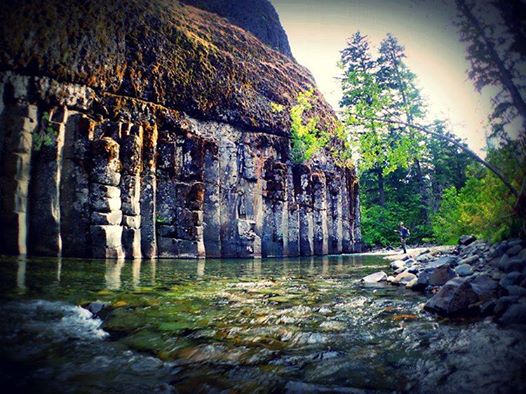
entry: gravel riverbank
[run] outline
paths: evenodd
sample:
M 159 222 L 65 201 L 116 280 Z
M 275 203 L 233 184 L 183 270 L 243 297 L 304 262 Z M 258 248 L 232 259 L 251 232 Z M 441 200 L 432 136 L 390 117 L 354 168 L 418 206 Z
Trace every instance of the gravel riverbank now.
M 512 239 L 491 245 L 472 236 L 462 236 L 457 247 L 438 247 L 411 249 L 407 255 L 393 255 L 385 257 L 392 260 L 390 266 L 392 273 L 376 272 L 361 279 L 364 283 L 372 283 L 384 281 L 416 291 L 424 293 L 428 298 L 424 309 L 441 316 L 454 317 L 489 317 L 504 326 L 526 324 L 526 240 Z

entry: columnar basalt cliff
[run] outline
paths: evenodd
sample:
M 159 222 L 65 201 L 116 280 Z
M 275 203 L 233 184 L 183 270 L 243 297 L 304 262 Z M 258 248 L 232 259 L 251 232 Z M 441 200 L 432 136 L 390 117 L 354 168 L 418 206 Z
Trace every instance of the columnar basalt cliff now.
M 169 0 L 135 0 L 124 2 L 7 1 L 0 11 L 0 253 L 108 258 L 291 256 L 351 252 L 360 245 L 356 178 L 353 169 L 338 167 L 325 151 L 303 165 L 291 164 L 288 109 L 294 104 L 298 93 L 315 85 L 308 71 L 280 53 L 269 48 L 251 34 L 210 13 Z M 334 114 L 318 92 L 311 113 L 320 117 L 320 125 L 330 131 L 334 124 Z M 283 105 L 284 111 L 273 111 L 273 103 Z

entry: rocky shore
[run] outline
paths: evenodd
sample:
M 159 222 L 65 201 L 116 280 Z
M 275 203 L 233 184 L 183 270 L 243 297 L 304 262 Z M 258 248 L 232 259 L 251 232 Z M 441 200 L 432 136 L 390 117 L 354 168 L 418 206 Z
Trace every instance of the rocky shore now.
M 429 297 L 424 308 L 441 316 L 452 317 L 490 317 L 500 324 L 507 326 L 521 324 L 526 324 L 526 240 L 512 239 L 491 245 L 472 236 L 461 236 L 457 247 L 448 249 L 441 248 L 423 250 L 413 256 L 407 255 L 390 263 L 391 275 L 381 271 L 362 278 L 364 283 L 373 283 L 385 281 L 394 285 L 403 286 L 412 290 L 422 292 Z

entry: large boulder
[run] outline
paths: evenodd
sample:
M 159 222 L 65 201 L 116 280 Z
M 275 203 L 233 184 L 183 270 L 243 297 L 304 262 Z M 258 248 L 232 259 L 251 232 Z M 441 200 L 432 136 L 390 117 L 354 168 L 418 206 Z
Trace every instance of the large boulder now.
M 448 282 L 441 288 L 439 292 L 429 299 L 425 305 L 425 309 L 446 316 L 455 315 L 466 312 L 471 308 L 469 307 L 478 301 L 478 297 L 471 285 L 465 278 L 454 278 Z
M 472 289 L 478 297 L 479 301 L 484 302 L 497 297 L 498 293 L 498 284 L 490 275 L 486 274 L 482 274 L 473 276 L 468 279 L 468 283 L 470 284 Z

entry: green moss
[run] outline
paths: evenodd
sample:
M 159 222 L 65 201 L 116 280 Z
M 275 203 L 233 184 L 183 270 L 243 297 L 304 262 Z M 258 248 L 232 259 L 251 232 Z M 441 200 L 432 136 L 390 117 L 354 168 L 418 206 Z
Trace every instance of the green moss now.
M 286 134 L 290 128 L 290 120 L 268 102 L 274 102 L 287 107 L 291 106 L 298 92 L 313 84 L 313 78 L 305 69 L 288 58 L 266 46 L 254 37 L 215 15 L 169 0 L 130 0 L 126 2 L 80 2 L 73 0 L 35 0 L 5 3 L 0 8 L 0 68 L 31 75 L 48 76 L 62 82 L 71 82 L 89 86 L 101 94 L 113 94 L 143 100 L 206 118 L 223 121 L 226 113 L 230 122 L 250 128 Z M 312 110 L 319 119 L 320 127 L 331 130 L 336 117 L 326 102 L 316 93 Z

